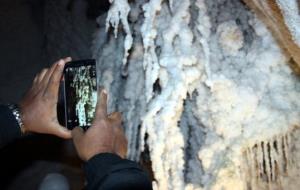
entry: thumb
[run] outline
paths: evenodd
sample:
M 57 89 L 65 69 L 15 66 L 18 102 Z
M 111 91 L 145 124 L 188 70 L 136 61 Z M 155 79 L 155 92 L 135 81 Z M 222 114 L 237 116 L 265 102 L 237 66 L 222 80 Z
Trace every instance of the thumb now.
M 57 136 L 65 139 L 69 139 L 72 138 L 71 131 L 64 127 L 60 125 L 55 125 L 57 126 L 53 127 L 53 132 L 51 133 Z
M 72 131 L 71 133 L 73 138 L 74 143 L 75 145 L 80 142 L 83 137 L 84 133 L 82 128 L 78 127 L 75 127 Z
M 121 127 L 122 123 L 122 114 L 119 112 L 114 112 L 108 116 L 108 119 L 113 126 L 117 127 Z

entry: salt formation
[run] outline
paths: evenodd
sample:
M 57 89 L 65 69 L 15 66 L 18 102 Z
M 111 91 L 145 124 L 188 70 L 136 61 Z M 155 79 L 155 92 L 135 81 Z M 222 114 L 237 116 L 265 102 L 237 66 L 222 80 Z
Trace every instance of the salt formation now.
M 299 47 L 300 45 L 300 32 L 299 27 L 300 23 L 299 10 L 298 2 L 295 0 L 277 0 L 277 2 L 284 17 L 285 22 L 291 32 L 293 39 L 296 42 Z
M 244 166 L 246 186 L 249 190 L 249 187 L 256 187 L 256 189 L 286 189 L 287 186 L 289 190 L 290 189 L 298 189 L 298 184 L 292 181 L 299 179 L 299 165 L 296 164 L 295 155 L 291 156 L 291 154 L 299 154 L 299 147 L 293 146 L 298 143 L 292 142 L 299 139 L 299 129 L 296 133 L 296 136 L 291 133 L 284 134 L 280 136 L 277 136 L 269 141 L 260 142 L 252 147 L 246 149 L 244 153 Z M 285 179 L 289 175 L 289 180 Z
M 124 52 L 123 64 L 126 64 L 127 60 L 128 52 L 129 50 L 132 46 L 132 37 L 130 29 L 127 18 L 130 8 L 128 4 L 127 0 L 110 0 L 110 3 L 112 3 L 112 5 L 109 12 L 107 16 L 106 25 L 106 33 L 108 30 L 111 24 L 114 29 L 114 33 L 115 37 L 117 37 L 118 31 L 118 26 L 120 22 L 120 20 L 123 25 L 124 29 L 126 33 L 125 41 L 124 46 L 125 51 Z
M 96 33 L 93 47 L 94 55 L 98 62 L 99 81 L 108 91 L 110 95 L 109 103 L 110 111 L 117 110 L 123 112 L 126 133 L 130 143 L 128 157 L 139 161 L 142 152 L 149 151 L 155 180 L 153 184 L 155 189 L 294 189 L 300 184 L 298 178 L 300 167 L 297 162 L 287 160 L 300 160 L 298 136 L 290 137 L 299 132 L 296 126 L 300 124 L 300 85 L 298 77 L 294 75 L 287 63 L 287 59 L 265 26 L 240 0 L 183 0 L 179 1 L 145 0 L 134 1 L 114 0 L 108 14 L 98 17 L 100 28 Z M 105 31 L 104 23 L 111 23 L 117 36 Z M 255 176 L 254 171 L 262 174 Z
M 293 68 L 296 72 L 300 73 L 299 69 L 300 63 L 300 47 L 299 45 L 300 37 L 298 28 L 300 20 L 299 11 L 300 2 L 295 0 L 244 0 L 245 3 L 258 15 L 259 19 L 263 21 L 268 27 L 272 33 L 278 43 L 286 53 L 286 55 L 290 56 L 294 59 L 290 63 Z

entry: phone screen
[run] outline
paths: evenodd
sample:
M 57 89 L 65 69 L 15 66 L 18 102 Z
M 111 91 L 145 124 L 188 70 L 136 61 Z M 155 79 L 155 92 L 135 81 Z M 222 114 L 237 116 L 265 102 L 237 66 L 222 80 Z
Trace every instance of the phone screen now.
M 97 84 L 96 65 L 95 60 L 83 60 L 79 61 L 75 61 L 67 63 L 64 70 L 63 90 L 64 98 L 64 110 L 65 114 L 64 121 L 65 126 L 69 129 L 79 126 L 85 130 L 90 127 L 94 118 L 96 104 L 97 102 Z

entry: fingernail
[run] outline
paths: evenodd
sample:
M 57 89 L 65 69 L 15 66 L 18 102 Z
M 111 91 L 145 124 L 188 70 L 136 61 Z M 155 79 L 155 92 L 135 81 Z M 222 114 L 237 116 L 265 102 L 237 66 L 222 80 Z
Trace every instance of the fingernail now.
M 61 59 L 58 63 L 58 64 L 60 67 L 63 66 L 65 62 L 62 60 Z

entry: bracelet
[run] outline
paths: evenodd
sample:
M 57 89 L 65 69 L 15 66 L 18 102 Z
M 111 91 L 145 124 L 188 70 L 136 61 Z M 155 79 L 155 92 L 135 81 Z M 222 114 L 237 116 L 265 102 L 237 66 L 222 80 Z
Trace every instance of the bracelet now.
M 23 122 L 21 118 L 21 113 L 19 107 L 15 104 L 9 104 L 8 106 L 15 118 L 16 119 L 21 131 L 22 135 L 26 134 L 25 133 L 25 130 Z

